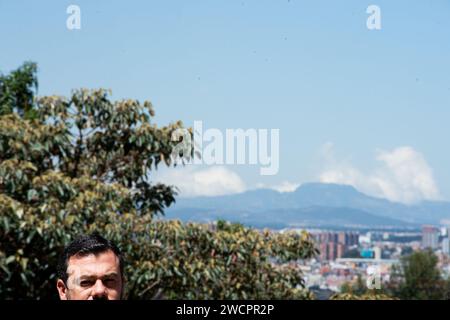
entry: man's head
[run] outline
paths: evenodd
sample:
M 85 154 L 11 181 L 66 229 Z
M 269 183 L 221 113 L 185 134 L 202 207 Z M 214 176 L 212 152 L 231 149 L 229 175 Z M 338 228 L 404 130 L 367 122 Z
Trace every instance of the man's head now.
M 82 236 L 76 239 L 67 246 L 58 264 L 58 276 L 57 287 L 59 294 L 61 300 L 93 300 L 97 299 L 112 300 L 122 299 L 124 283 L 123 270 L 123 260 L 119 249 L 111 242 L 96 234 Z

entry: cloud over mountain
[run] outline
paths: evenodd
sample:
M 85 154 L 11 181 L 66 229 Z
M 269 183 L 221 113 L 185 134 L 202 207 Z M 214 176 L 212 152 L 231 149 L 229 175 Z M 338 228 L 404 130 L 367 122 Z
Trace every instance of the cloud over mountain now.
M 409 204 L 415 203 L 424 200 L 436 200 L 440 198 L 439 190 L 433 176 L 433 171 L 422 154 L 409 146 L 399 147 L 389 151 L 379 150 L 376 157 L 378 165 L 375 169 L 370 172 L 364 172 L 353 166 L 347 162 L 340 162 L 335 159 L 333 154 L 332 145 L 328 142 L 323 149 L 323 155 L 327 164 L 327 168 L 319 174 L 319 181 L 325 183 L 334 183 L 351 185 L 364 192 L 371 195 L 388 199 L 394 201 Z
M 166 184 L 178 187 L 181 197 L 210 196 L 217 196 L 238 193 L 245 191 L 246 187 L 245 184 L 238 174 L 227 168 L 220 166 L 216 166 L 204 168 L 189 166 L 186 167 L 178 167 L 167 170 L 157 176 L 156 180 Z

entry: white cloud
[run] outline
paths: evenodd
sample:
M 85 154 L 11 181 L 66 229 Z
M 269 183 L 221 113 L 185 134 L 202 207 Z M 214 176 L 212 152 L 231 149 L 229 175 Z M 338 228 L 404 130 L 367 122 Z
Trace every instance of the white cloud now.
M 432 170 L 423 155 L 411 147 L 400 147 L 390 151 L 379 150 L 375 159 L 379 162 L 379 166 L 371 172 L 365 173 L 348 163 L 336 161 L 333 155 L 332 148 L 328 143 L 325 148 L 326 154 L 322 153 L 327 163 L 328 168 L 319 174 L 319 181 L 326 183 L 335 183 L 352 185 L 359 190 L 370 195 L 386 198 L 390 200 L 409 204 L 423 200 L 435 200 L 440 198 L 438 187 L 434 179 Z
M 195 168 L 191 166 L 186 167 L 172 168 L 164 172 L 154 180 L 169 185 L 173 185 L 179 188 L 179 197 L 214 196 L 238 193 L 242 192 L 246 190 L 245 184 L 238 174 L 224 167 L 218 166 L 211 167 L 204 169 Z
M 282 181 L 281 183 L 277 184 L 272 184 L 258 183 L 255 185 L 255 189 L 271 189 L 282 193 L 287 192 L 292 192 L 296 190 L 301 184 L 302 183 L 295 183 L 288 181 Z
M 280 192 L 292 192 L 296 190 L 300 185 L 299 183 L 292 183 L 288 181 L 283 181 L 283 182 L 277 185 L 271 187 L 271 189 L 273 189 Z

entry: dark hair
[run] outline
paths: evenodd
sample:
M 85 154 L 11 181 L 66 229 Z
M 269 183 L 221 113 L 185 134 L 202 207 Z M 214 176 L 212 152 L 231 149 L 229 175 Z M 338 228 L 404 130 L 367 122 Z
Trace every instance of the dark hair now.
M 119 259 L 119 266 L 122 279 L 124 279 L 123 268 L 124 270 L 124 264 L 123 257 L 120 251 L 117 246 L 110 241 L 104 238 L 98 234 L 95 233 L 90 235 L 83 235 L 79 237 L 74 240 L 65 248 L 63 253 L 59 260 L 57 268 L 57 274 L 58 278 L 63 280 L 66 284 L 68 277 L 67 271 L 69 259 L 73 256 L 86 256 L 91 254 L 95 255 L 101 253 L 111 250 Z

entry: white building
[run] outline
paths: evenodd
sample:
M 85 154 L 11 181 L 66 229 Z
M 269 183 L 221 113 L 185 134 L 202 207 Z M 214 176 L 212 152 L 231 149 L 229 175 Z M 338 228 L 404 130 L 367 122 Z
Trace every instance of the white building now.
M 443 239 L 442 244 L 442 250 L 443 254 L 448 255 L 446 256 L 450 255 L 449 240 L 449 238 L 447 237 Z

